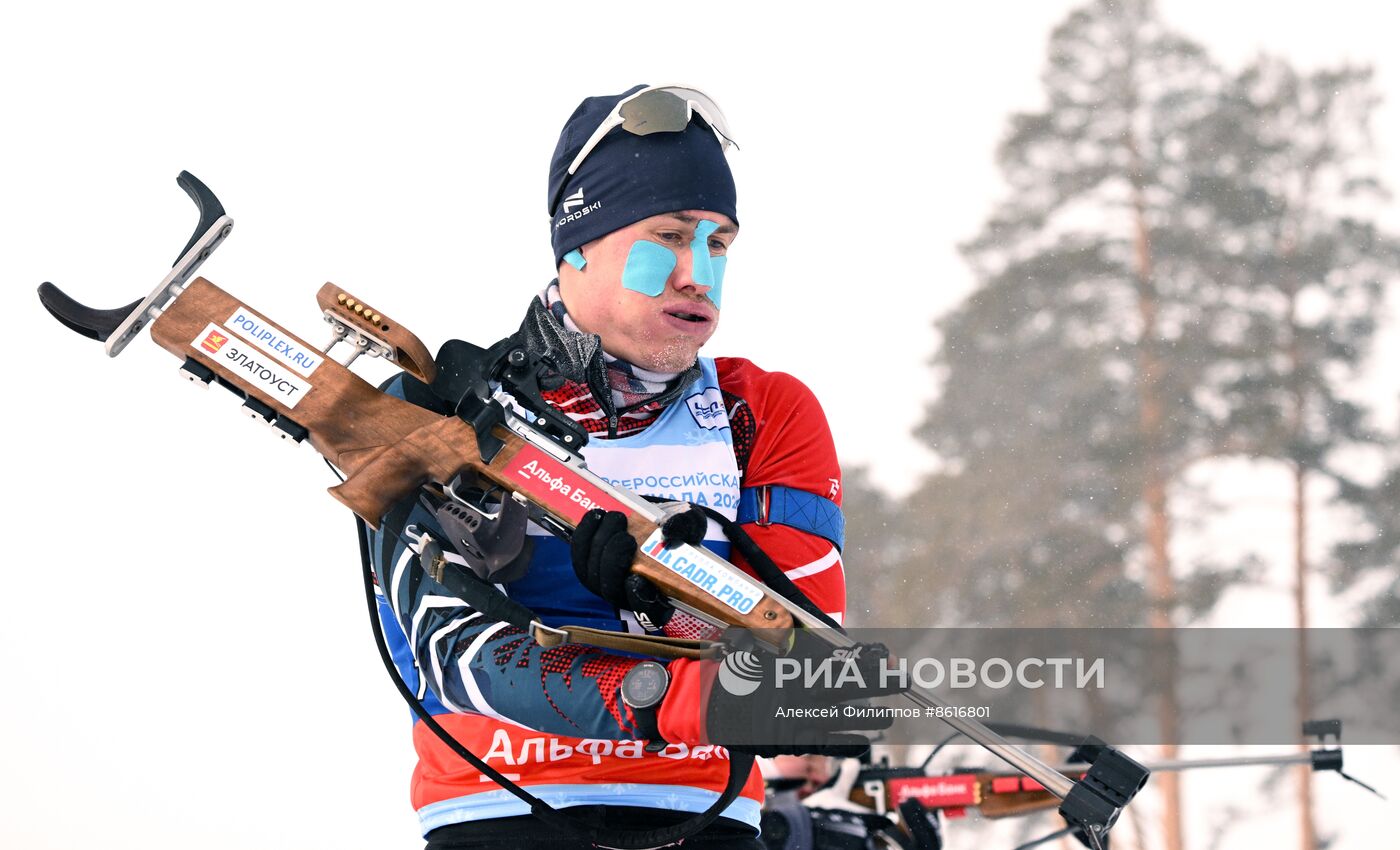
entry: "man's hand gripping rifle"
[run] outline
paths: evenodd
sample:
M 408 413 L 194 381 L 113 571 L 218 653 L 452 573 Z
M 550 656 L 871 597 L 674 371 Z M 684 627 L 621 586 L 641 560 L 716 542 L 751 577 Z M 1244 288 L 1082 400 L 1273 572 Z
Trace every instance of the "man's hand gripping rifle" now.
M 487 351 L 458 341 L 446 344 L 435 362 L 418 339 L 394 321 L 327 282 L 316 297 L 334 334 L 325 348 L 315 347 L 271 322 L 205 278 L 190 276 L 231 231 L 232 223 L 213 194 L 186 171 L 178 181 L 200 208 L 200 225 L 168 275 L 149 296 L 112 311 L 84 307 L 47 282 L 38 290 L 45 307 L 68 328 L 104 342 L 113 357 L 149 323 L 154 341 L 182 360 L 181 370 L 192 382 L 221 385 L 241 398 L 250 415 L 266 421 L 285 439 L 308 442 L 346 476 L 330 493 L 374 528 L 397 503 L 426 487 L 452 497 L 459 475 L 472 474 L 504 491 L 512 500 L 534 504 L 555 529 L 567 534 L 592 507 L 622 512 L 639 549 L 631 569 L 651 581 L 679 608 L 724 628 L 750 630 L 761 649 L 780 654 L 792 648 L 795 628 L 837 649 L 855 646 L 854 641 L 796 603 L 754 581 L 740 569 L 700 547 L 686 544 L 667 546 L 661 535 L 664 509 L 591 473 L 579 452 L 587 436 L 539 396 L 539 364 L 522 348 L 498 345 Z M 1127 803 L 1145 783 L 1148 771 L 1107 746 L 1079 782 L 1069 778 L 974 720 L 943 712 L 941 719 L 1060 798 L 1062 814 L 1091 836 L 1105 835 Z M 364 352 L 387 358 L 455 403 L 454 414 L 445 416 L 383 393 L 346 367 Z M 948 708 L 939 696 L 915 686 L 903 695 L 923 708 Z M 352 350 L 342 364 L 328 355 L 342 342 Z

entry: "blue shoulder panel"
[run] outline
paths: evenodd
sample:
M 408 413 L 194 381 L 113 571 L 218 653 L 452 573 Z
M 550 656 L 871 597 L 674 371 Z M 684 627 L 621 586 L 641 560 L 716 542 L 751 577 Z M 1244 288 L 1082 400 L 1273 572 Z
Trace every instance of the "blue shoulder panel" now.
M 739 524 L 756 523 L 760 525 L 783 524 L 825 538 L 840 551 L 844 545 L 844 516 L 838 506 L 828 498 L 799 489 L 775 485 L 741 489 L 736 519 Z

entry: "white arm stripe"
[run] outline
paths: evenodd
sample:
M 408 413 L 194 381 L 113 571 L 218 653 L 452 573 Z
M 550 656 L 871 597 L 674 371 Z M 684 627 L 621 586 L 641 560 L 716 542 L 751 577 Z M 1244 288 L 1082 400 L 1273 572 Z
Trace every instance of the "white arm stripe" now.
M 821 558 L 807 564 L 783 571 L 789 579 L 794 580 L 807 577 L 824 571 L 840 562 L 840 552 L 833 546 L 829 552 Z
M 428 649 L 432 662 L 432 674 L 440 692 L 445 692 L 442 676 L 442 672 L 436 646 L 439 640 L 448 632 L 483 615 L 476 611 L 467 616 L 453 619 L 437 630 L 429 640 Z M 423 616 L 430 610 L 441 608 L 462 608 L 463 602 L 455 597 L 431 596 L 423 597 L 414 613 L 411 640 L 416 648 L 418 634 Z M 425 680 L 420 677 L 419 698 L 424 697 Z M 414 652 L 415 666 L 418 666 L 417 653 Z
M 446 690 L 442 685 L 442 674 L 441 665 L 437 652 L 437 644 L 443 636 L 457 626 L 459 621 L 450 621 L 432 635 L 427 648 L 431 658 L 433 676 L 438 685 L 437 694 L 441 702 L 450 709 L 459 713 L 465 710 L 451 701 L 446 694 Z

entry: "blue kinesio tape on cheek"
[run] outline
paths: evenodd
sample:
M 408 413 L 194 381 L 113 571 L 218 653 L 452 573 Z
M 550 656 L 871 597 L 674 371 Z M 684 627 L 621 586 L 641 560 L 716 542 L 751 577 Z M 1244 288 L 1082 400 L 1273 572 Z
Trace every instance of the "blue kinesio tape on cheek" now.
M 718 309 L 721 305 L 722 284 L 727 256 L 717 256 L 709 258 L 713 276 L 713 285 L 706 295 Z
M 709 220 L 701 220 L 697 225 L 694 239 L 690 246 L 692 254 L 693 268 L 692 276 L 696 283 L 710 288 L 706 296 L 719 308 L 722 288 L 722 281 L 726 258 L 722 256 L 711 256 L 707 238 L 719 228 L 719 224 Z
M 675 267 L 677 261 L 673 250 L 659 244 L 645 240 L 637 240 L 630 250 L 622 274 L 621 282 L 624 288 L 653 297 L 659 296 L 665 289 L 666 283 Z
M 586 260 L 577 248 L 564 255 L 563 259 L 573 267 L 578 270 L 582 270 L 586 264 Z

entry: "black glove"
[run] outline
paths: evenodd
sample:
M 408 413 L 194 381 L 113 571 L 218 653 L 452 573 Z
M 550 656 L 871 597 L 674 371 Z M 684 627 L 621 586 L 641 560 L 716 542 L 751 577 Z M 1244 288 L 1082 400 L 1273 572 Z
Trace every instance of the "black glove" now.
M 626 601 L 624 583 L 636 554 L 637 545 L 627 529 L 626 516 L 620 512 L 594 509 L 587 512 L 578 523 L 571 538 L 571 553 L 574 570 L 580 582 L 595 594 L 617 607 L 625 607 Z
M 658 588 L 644 577 L 629 573 L 638 546 L 628 530 L 625 514 L 594 509 L 586 513 L 575 528 L 571 541 L 572 564 L 579 581 L 594 593 L 617 608 L 633 611 L 642 627 L 650 632 L 660 631 L 676 612 Z M 698 545 L 703 538 L 708 519 L 699 508 L 692 507 L 687 511 L 668 517 L 662 524 L 663 539 L 668 547 L 683 543 Z
M 888 649 L 878 642 L 837 649 L 799 629 L 795 648 L 785 658 L 797 660 L 802 674 L 779 685 L 776 673 L 778 659 L 767 653 L 735 652 L 713 667 L 709 699 L 704 718 L 705 738 L 710 742 L 763 757 L 785 754 L 821 754 L 854 759 L 869 749 L 869 739 L 853 730 L 884 730 L 894 722 L 888 713 L 868 711 L 864 699 L 898 693 L 897 676 L 891 676 L 888 684 L 881 682 L 881 661 L 889 657 Z M 808 686 L 807 669 L 822 670 L 824 665 L 831 673 Z M 843 674 L 848 657 L 860 679 Z M 697 690 L 672 685 L 678 693 L 693 693 Z

